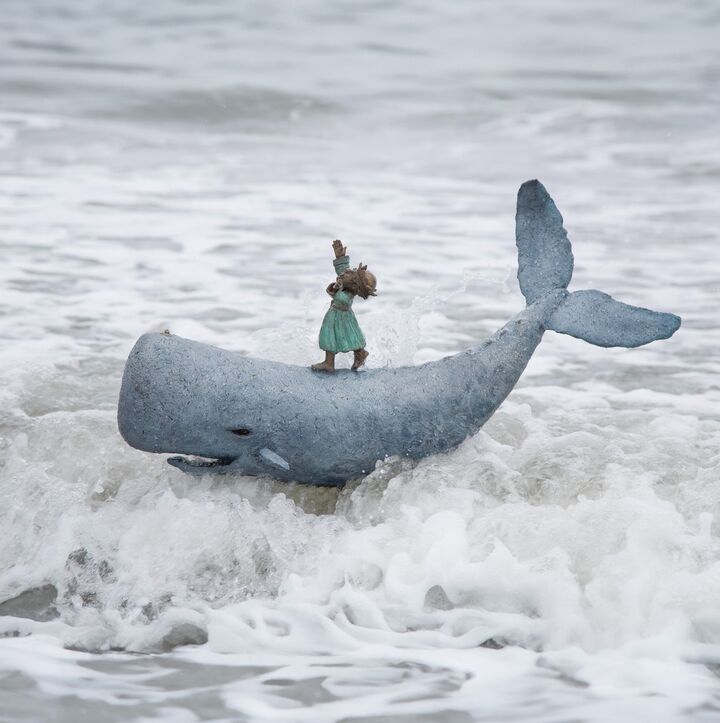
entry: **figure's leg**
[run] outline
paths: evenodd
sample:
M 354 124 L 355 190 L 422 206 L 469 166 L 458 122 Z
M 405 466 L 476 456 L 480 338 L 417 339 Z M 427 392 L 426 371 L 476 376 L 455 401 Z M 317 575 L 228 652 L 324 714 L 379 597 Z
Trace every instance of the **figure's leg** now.
M 313 364 L 311 368 L 316 371 L 333 372 L 335 371 L 335 353 L 327 351 L 325 353 L 325 358 L 324 362 Z
M 369 355 L 369 353 L 363 348 L 354 351 L 354 361 L 352 367 L 353 370 L 357 370 L 365 364 L 365 362 Z

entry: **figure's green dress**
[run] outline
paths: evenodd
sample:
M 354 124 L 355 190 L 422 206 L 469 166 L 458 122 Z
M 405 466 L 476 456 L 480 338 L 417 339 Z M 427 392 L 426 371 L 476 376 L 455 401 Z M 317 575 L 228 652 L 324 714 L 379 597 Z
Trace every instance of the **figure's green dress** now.
M 330 307 L 323 320 L 319 336 L 319 345 L 322 350 L 335 353 L 354 351 L 365 347 L 366 341 L 352 309 L 354 295 L 344 290 L 340 290 L 334 294 Z M 346 255 L 335 259 L 333 263 L 338 277 L 350 267 L 349 256 Z

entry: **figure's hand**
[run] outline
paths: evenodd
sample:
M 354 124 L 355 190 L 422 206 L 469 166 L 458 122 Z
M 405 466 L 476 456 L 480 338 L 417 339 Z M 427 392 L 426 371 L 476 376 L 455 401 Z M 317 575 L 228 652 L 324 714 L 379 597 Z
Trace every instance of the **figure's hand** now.
M 346 255 L 346 247 L 342 245 L 342 241 L 338 240 L 334 240 L 332 244 L 336 259 Z

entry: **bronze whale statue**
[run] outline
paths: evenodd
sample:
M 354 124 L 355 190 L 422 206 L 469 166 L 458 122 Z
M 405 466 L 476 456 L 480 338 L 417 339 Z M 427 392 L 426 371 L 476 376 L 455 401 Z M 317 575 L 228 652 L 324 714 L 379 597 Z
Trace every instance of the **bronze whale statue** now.
M 517 200 L 516 237 L 519 259 L 518 280 L 528 306 L 492 336 L 472 349 L 435 361 L 412 367 L 371 369 L 359 374 L 345 369 L 329 375 L 315 373 L 307 368 L 254 358 L 174 336 L 148 333 L 139 339 L 130 354 L 124 371 L 118 409 L 119 432 L 132 447 L 151 452 L 196 455 L 206 459 L 169 458 L 167 462 L 191 474 L 226 473 L 263 476 L 318 485 L 338 485 L 371 472 L 377 461 L 396 454 L 415 459 L 451 450 L 480 429 L 512 390 L 546 330 L 567 334 L 602 347 L 633 347 L 669 337 L 680 327 L 680 317 L 623 304 L 596 290 L 567 292 L 573 269 L 573 256 L 561 215 L 542 184 L 533 179 L 520 186 Z

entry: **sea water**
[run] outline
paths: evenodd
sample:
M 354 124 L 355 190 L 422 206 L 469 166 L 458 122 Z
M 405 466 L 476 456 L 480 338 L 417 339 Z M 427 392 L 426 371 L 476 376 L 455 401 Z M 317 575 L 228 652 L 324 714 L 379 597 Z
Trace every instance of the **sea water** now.
M 0 602 L 34 589 L 37 605 L 22 597 L 13 614 L 0 617 L 0 719 L 4 721 L 230 721 L 335 722 L 717 720 L 720 716 L 720 334 L 718 330 L 720 194 L 720 10 L 714 0 L 546 2 L 253 2 L 2 0 L 0 36 Z M 158 456 L 129 449 L 117 433 L 115 410 L 124 360 L 140 333 L 163 330 L 245 353 L 303 365 L 320 360 L 316 339 L 332 275 L 330 240 L 338 238 L 378 276 L 378 297 L 356 305 L 374 367 L 420 363 L 465 349 L 484 339 L 524 306 L 515 278 L 514 203 L 521 181 L 542 179 L 565 217 L 576 260 L 572 289 L 597 288 L 622 300 L 684 317 L 675 337 L 637 350 L 604 349 L 548 332 L 516 389 L 484 428 L 453 452 L 421 461 L 383 460 L 372 474 L 337 491 L 241 477 L 189 479 Z

